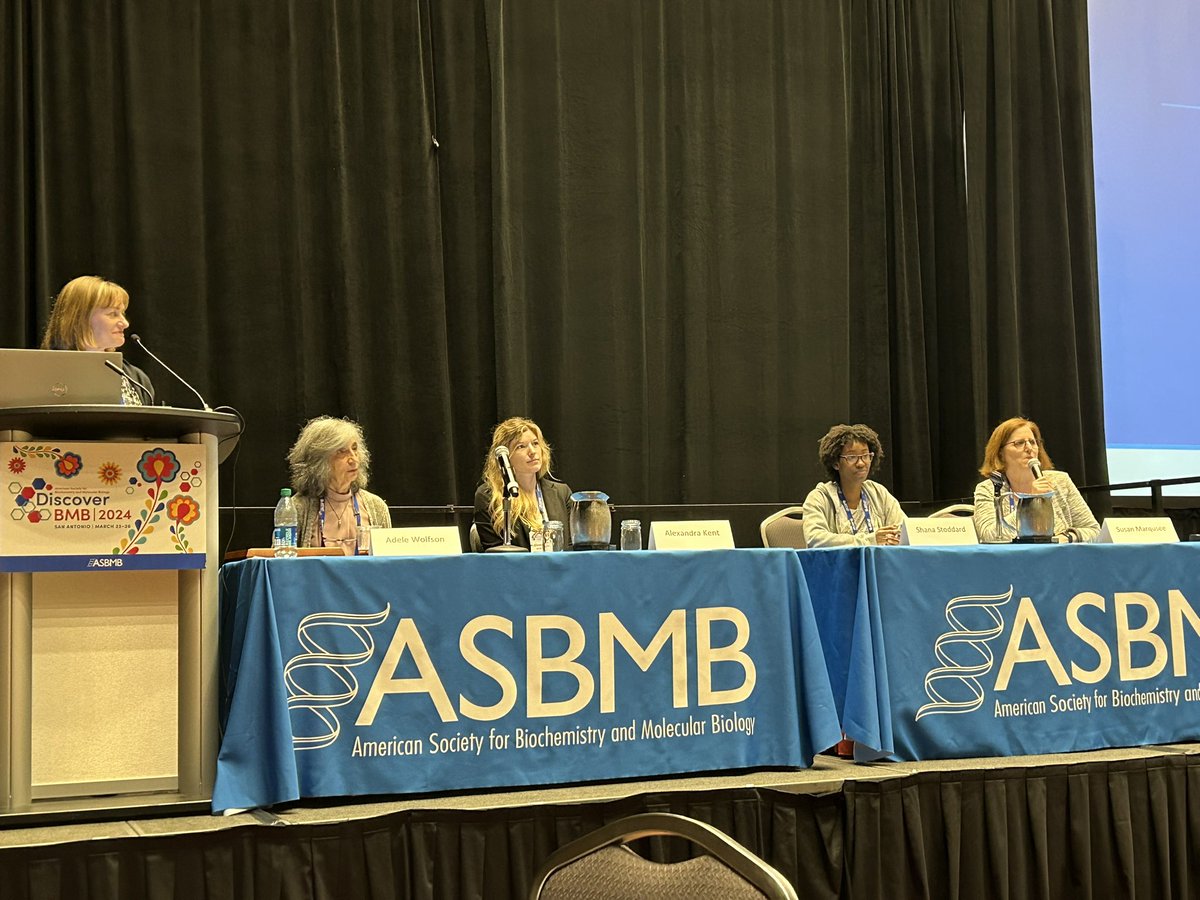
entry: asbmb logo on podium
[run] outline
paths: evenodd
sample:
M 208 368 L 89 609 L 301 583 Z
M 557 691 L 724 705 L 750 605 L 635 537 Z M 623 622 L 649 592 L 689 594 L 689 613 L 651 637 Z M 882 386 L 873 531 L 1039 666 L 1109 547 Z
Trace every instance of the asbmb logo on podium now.
M 174 568 L 202 567 L 206 546 L 204 468 L 200 446 L 192 444 L 144 444 L 101 442 L 31 442 L 6 445 L 7 514 L 0 519 L 0 554 L 7 558 L 64 557 L 76 561 L 60 568 L 145 568 L 137 557 L 172 555 Z

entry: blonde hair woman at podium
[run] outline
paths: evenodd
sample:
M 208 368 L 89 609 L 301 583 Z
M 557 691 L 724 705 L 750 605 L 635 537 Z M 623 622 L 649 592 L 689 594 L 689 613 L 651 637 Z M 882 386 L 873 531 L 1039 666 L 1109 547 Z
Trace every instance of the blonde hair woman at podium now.
M 530 527 L 541 527 L 546 521 L 560 521 L 564 527 L 564 542 L 569 546 L 568 515 L 571 488 L 551 475 L 552 451 L 534 420 L 514 416 L 496 425 L 482 472 L 482 483 L 477 489 L 474 500 L 474 521 L 481 548 L 485 550 L 503 543 L 504 516 L 503 503 L 505 483 L 497 453 L 502 447 L 507 452 L 519 491 L 510 504 L 510 531 L 512 545 L 530 549 Z
M 868 478 L 885 456 L 878 435 L 869 426 L 840 424 L 832 427 L 819 441 L 819 456 L 830 480 L 814 487 L 805 500 L 803 518 L 805 541 L 809 547 L 892 545 L 899 544 L 899 529 L 904 517 L 898 502 L 884 486 Z
M 310 420 L 302 430 L 288 455 L 292 484 L 298 515 L 299 547 L 339 547 L 349 556 L 368 551 L 369 542 L 365 528 L 391 528 L 390 512 L 384 500 L 365 489 L 368 481 L 371 456 L 360 425 L 350 420 L 323 416 Z
M 985 479 L 977 485 L 974 494 L 974 522 L 981 542 L 1008 541 L 1016 531 L 1016 513 L 1012 493 L 1035 494 L 1053 493 L 1054 541 L 1061 543 L 1088 542 L 1097 536 L 1101 527 L 1067 472 L 1054 469 L 1036 422 L 1020 417 L 1012 417 L 999 424 L 987 442 L 979 472 Z M 997 521 L 997 499 L 1008 491 L 1008 504 L 1001 502 L 1000 516 L 1008 523 L 1007 528 Z
M 129 294 L 120 285 L 97 276 L 85 275 L 73 279 L 64 286 L 53 303 L 51 314 L 40 348 L 54 350 L 117 351 L 123 346 L 129 323 L 125 315 L 129 302 Z M 121 380 L 122 404 L 134 406 L 154 404 L 154 388 L 148 376 L 139 368 L 123 360 L 122 368 L 127 377 Z

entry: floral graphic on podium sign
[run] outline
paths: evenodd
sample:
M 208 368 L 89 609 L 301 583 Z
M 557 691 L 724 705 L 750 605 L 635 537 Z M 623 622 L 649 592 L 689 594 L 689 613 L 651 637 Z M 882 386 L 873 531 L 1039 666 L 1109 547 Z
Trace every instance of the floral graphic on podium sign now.
M 174 523 L 170 527 L 173 544 L 179 552 L 191 552 L 191 548 L 186 535 L 184 527 L 196 521 L 200 515 L 200 505 L 196 499 L 180 493 L 167 504 L 167 510 L 168 518 Z
M 164 486 L 175 481 L 182 468 L 177 457 L 172 451 L 159 447 L 144 451 L 136 469 L 146 485 L 147 498 L 137 518 L 126 534 L 112 550 L 113 554 L 136 554 L 145 543 L 167 508 L 167 496 L 169 492 Z M 181 506 L 173 500 L 167 516 L 174 522 L 170 527 L 173 545 L 180 552 L 188 552 L 184 525 L 196 520 L 199 515 L 199 503 L 188 496 L 191 505 L 186 512 L 180 512 Z M 136 479 L 131 478 L 130 483 L 136 485 Z
M 64 452 L 57 448 L 44 445 L 24 446 L 14 446 L 14 451 L 17 455 L 9 461 L 8 467 L 11 473 L 18 474 L 24 472 L 27 466 L 26 459 L 47 458 L 54 460 L 54 468 L 57 475 L 63 478 L 72 478 L 78 476 L 83 468 L 83 460 L 79 454 L 71 451 Z
M 189 444 L 139 444 L 108 442 L 73 442 L 69 445 L 44 442 L 6 445 L 8 516 L 0 517 L 0 543 L 9 557 L 90 556 L 204 556 L 206 540 L 203 457 L 190 455 L 199 448 Z
M 18 445 L 13 448 L 14 456 L 9 460 L 8 469 L 13 474 L 25 473 L 30 459 L 51 459 L 57 476 L 68 479 L 78 476 L 83 469 L 83 460 L 79 454 L 71 451 L 63 452 L 59 447 L 40 445 Z M 16 508 L 13 512 L 13 519 L 22 519 L 34 525 L 48 520 L 48 511 L 38 501 L 38 497 L 46 497 L 54 488 L 39 476 L 26 485 L 14 482 L 10 489 L 13 494 Z

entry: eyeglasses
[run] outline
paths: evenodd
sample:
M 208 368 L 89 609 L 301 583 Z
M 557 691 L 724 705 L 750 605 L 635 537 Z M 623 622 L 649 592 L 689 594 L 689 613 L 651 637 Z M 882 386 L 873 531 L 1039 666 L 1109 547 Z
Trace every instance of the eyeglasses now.
M 1038 442 L 1034 439 L 1023 439 L 1008 442 L 1007 446 L 1010 446 L 1016 448 L 1021 448 L 1038 449 Z
M 847 455 L 843 455 L 839 457 L 842 461 L 850 464 L 854 464 L 860 462 L 870 462 L 874 457 L 875 453 L 865 453 L 867 454 Z

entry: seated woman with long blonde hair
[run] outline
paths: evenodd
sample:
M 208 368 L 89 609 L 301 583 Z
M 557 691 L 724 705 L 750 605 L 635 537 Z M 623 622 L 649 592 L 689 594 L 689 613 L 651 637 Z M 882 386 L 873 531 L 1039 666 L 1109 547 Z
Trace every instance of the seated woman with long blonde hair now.
M 569 543 L 568 524 L 568 503 L 572 489 L 551 475 L 552 452 L 538 425 L 530 419 L 514 416 L 496 426 L 482 472 L 482 482 L 474 495 L 474 522 L 483 551 L 503 543 L 504 517 L 503 504 L 504 482 L 496 456 L 496 450 L 502 446 L 507 448 L 519 489 L 518 495 L 510 502 L 510 522 L 511 544 L 529 549 L 531 528 L 542 528 L 547 521 L 562 521 L 564 528 L 564 541 Z

